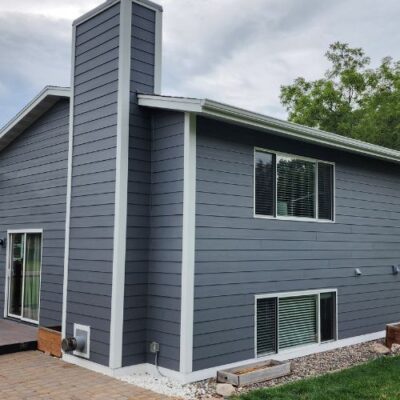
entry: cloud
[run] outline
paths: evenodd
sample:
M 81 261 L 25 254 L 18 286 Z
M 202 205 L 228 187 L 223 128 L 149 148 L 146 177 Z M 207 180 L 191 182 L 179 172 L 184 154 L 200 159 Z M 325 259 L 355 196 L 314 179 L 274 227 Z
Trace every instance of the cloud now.
M 298 76 L 314 79 L 322 75 L 327 66 L 323 56 L 329 44 L 337 40 L 345 41 L 354 46 L 363 47 L 372 58 L 375 66 L 385 55 L 391 55 L 396 59 L 400 59 L 400 36 L 397 17 L 400 13 L 400 2 L 393 0 L 378 2 L 374 0 L 338 0 L 334 2 L 313 0 L 158 0 L 164 7 L 164 28 L 163 93 L 211 98 L 279 117 L 285 118 L 286 114 L 279 101 L 280 86 L 291 82 Z M 70 74 L 70 45 L 72 20 L 100 4 L 102 0 L 17 0 L 1 0 L 0 8 L 0 125 L 6 122 L 46 84 L 68 85 Z
M 2 0 L 0 3 L 0 15 L 8 12 L 26 14 L 38 16 L 45 16 L 46 18 L 57 19 L 66 19 L 71 21 L 86 12 L 100 4 L 102 2 L 98 0 L 39 0 L 41 1 L 23 0 L 14 1 L 6 0 Z

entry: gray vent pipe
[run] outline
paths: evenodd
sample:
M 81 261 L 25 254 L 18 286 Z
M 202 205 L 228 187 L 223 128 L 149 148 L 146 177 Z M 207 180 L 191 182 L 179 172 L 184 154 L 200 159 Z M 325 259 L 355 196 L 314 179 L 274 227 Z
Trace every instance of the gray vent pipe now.
M 83 351 L 85 347 L 85 337 L 81 336 L 76 336 L 78 337 L 67 337 L 62 340 L 62 350 L 65 352 L 71 352 L 76 350 L 79 351 Z

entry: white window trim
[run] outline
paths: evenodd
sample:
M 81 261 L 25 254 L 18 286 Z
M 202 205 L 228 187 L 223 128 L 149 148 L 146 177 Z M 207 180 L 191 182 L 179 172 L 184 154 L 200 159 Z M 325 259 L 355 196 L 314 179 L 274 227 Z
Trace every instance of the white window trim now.
M 338 340 L 338 294 L 336 288 L 329 288 L 327 289 L 323 289 L 311 290 L 288 292 L 272 293 L 255 295 L 254 308 L 254 350 L 255 358 L 262 358 L 272 353 L 265 354 L 265 353 L 258 355 L 257 352 L 257 302 L 259 299 L 270 298 L 278 298 L 296 297 L 317 295 L 317 334 L 318 342 L 309 344 L 291 347 L 280 351 L 278 342 L 276 353 L 271 354 L 287 354 L 300 349 L 304 349 L 310 347 L 320 346 L 330 342 L 334 342 Z M 335 293 L 335 337 L 333 340 L 321 342 L 320 311 L 320 295 L 324 293 Z M 277 302 L 277 318 L 279 318 L 279 302 Z
M 295 154 L 286 153 L 259 147 L 254 147 L 253 156 L 253 217 L 259 219 L 281 220 L 286 221 L 299 221 L 306 222 L 329 223 L 336 223 L 336 166 L 335 162 L 327 161 L 319 159 L 302 156 Z M 316 186 L 315 195 L 316 200 L 315 203 L 315 218 L 288 216 L 279 216 L 277 213 L 277 174 L 275 170 L 275 176 L 274 175 L 275 183 L 275 210 L 274 208 L 275 215 L 266 215 L 256 214 L 256 152 L 263 152 L 273 154 L 277 157 L 279 156 L 286 157 L 290 157 L 306 161 L 312 162 L 316 164 L 316 171 L 318 171 L 318 163 L 328 164 L 333 166 L 333 179 L 332 186 L 333 184 L 332 206 L 333 216 L 332 220 L 322 219 L 318 218 L 318 176 L 316 173 L 315 186 Z M 275 162 L 275 169 L 276 169 L 277 162 Z
M 31 229 L 13 229 L 7 230 L 6 253 L 6 266 L 5 279 L 4 302 L 4 307 L 3 314 L 4 318 L 10 317 L 26 322 L 38 325 L 40 320 L 40 313 L 41 291 L 43 264 L 43 229 Z M 32 233 L 41 233 L 41 262 L 40 267 L 39 290 L 38 317 L 37 321 L 10 314 L 8 309 L 10 300 L 9 297 L 9 288 L 10 270 L 9 266 L 10 260 L 10 242 L 11 244 L 10 236 L 13 234 L 29 234 Z

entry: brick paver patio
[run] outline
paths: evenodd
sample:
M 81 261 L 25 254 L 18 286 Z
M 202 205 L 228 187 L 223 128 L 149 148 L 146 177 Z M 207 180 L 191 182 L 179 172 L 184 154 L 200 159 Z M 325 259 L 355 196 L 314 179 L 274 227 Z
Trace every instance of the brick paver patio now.
M 37 351 L 29 351 L 0 356 L 0 399 L 13 400 L 34 400 L 38 399 L 49 400 L 149 400 L 172 399 L 166 396 L 160 395 L 152 392 L 88 370 L 75 366 Z

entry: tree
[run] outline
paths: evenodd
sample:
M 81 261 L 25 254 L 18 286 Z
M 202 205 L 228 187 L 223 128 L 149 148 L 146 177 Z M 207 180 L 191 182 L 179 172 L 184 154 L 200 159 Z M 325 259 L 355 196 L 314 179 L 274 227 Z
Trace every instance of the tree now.
M 281 102 L 289 112 L 289 120 L 301 124 L 380 145 L 400 150 L 400 62 L 388 57 L 383 59 L 380 66 L 375 69 L 369 68 L 370 59 L 361 48 L 352 48 L 346 43 L 337 42 L 330 45 L 329 49 L 325 55 L 331 65 L 323 78 L 313 81 L 308 81 L 301 77 L 297 78 L 293 84 L 281 87 Z

